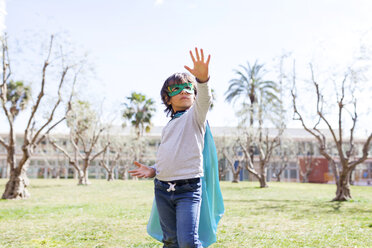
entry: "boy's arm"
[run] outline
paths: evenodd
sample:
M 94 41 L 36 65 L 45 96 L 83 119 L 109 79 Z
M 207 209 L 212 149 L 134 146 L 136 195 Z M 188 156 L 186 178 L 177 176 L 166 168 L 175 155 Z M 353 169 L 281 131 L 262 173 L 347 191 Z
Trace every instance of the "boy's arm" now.
M 205 122 L 207 113 L 209 109 L 211 102 L 211 93 L 208 85 L 209 75 L 209 70 L 210 54 L 205 62 L 204 57 L 203 49 L 200 49 L 200 56 L 197 48 L 195 48 L 196 59 L 190 50 L 190 55 L 194 65 L 194 68 L 192 69 L 185 65 L 185 67 L 191 74 L 195 76 L 197 82 L 198 82 L 197 86 L 198 92 L 194 108 L 195 108 L 195 113 L 198 121 L 201 125 Z
M 145 178 L 151 178 L 155 176 L 156 174 L 156 170 L 154 167 L 150 167 L 139 163 L 135 161 L 134 163 L 138 168 L 134 170 L 128 171 L 132 176 L 136 176 L 140 178 L 144 177 Z

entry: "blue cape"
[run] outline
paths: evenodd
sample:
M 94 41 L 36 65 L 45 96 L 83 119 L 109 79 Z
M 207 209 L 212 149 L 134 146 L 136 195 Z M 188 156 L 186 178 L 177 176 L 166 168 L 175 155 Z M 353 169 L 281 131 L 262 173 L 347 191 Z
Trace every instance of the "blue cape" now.
M 204 177 L 201 178 L 202 186 L 202 199 L 200 213 L 199 229 L 198 234 L 203 247 L 207 247 L 216 242 L 217 238 L 216 239 L 217 226 L 219 221 L 224 213 L 224 205 L 219 183 L 218 161 L 216 149 L 212 134 L 211 133 L 209 125 L 207 123 L 204 140 L 203 159 Z M 147 232 L 151 236 L 159 241 L 162 241 L 163 235 L 160 224 L 156 203 L 154 199 L 150 218 L 147 227 Z

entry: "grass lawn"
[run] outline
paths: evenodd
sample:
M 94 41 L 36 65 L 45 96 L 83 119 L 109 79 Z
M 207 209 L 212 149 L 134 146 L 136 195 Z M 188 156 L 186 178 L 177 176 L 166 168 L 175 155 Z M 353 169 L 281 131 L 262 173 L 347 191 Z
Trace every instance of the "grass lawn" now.
M 0 247 L 161 247 L 161 244 L 147 235 L 146 226 L 153 199 L 153 181 L 123 181 L 107 182 L 103 180 L 92 180 L 91 186 L 77 186 L 75 180 L 55 180 L 31 180 L 30 192 L 31 198 L 24 200 L 0 200 Z M 269 183 L 270 188 L 260 189 L 257 182 L 243 182 L 236 184 L 229 182 L 221 182 L 224 197 L 226 213 L 220 222 L 218 230 L 218 242 L 209 247 L 359 247 L 372 247 L 372 187 L 352 186 L 351 191 L 354 199 L 349 202 L 331 202 L 335 191 L 335 185 L 284 183 Z M 0 194 L 4 191 L 6 180 L 0 178 Z

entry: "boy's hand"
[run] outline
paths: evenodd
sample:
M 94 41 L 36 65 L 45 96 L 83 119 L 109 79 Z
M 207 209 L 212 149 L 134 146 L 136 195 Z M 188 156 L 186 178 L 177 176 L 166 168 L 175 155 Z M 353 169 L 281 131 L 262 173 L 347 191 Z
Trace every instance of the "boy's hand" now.
M 204 56 L 203 49 L 200 49 L 200 56 L 197 48 L 195 48 L 196 61 L 192 53 L 192 51 L 190 51 L 191 58 L 193 62 L 194 66 L 194 68 L 192 69 L 187 66 L 184 66 L 185 68 L 201 82 L 207 82 L 209 77 L 208 70 L 209 63 L 210 59 L 210 55 L 209 54 L 206 62 L 204 62 Z
M 145 165 L 139 163 L 135 161 L 134 163 L 138 168 L 127 172 L 134 176 L 136 176 L 140 178 L 144 177 L 145 178 L 151 178 L 155 176 L 155 169 L 152 168 Z

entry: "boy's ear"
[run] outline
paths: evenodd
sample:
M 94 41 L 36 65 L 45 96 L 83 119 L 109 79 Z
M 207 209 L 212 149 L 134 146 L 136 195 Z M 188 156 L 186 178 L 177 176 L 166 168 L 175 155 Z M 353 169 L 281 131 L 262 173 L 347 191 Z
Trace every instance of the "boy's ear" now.
M 165 99 L 168 105 L 172 105 L 170 103 L 170 97 L 169 96 L 165 96 Z

